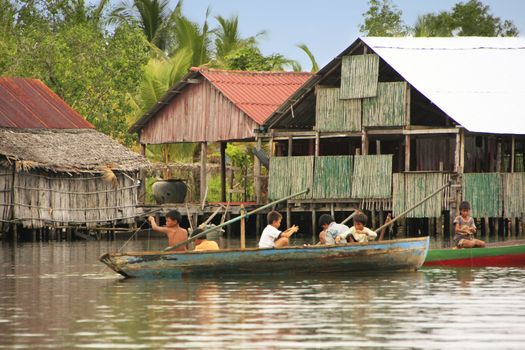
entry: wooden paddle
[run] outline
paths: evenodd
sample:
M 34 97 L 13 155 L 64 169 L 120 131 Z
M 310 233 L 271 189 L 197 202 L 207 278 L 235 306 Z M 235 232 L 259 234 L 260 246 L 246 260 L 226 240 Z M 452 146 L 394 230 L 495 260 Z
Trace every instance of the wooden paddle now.
M 451 185 L 451 181 L 448 181 L 446 185 L 443 186 L 431 194 L 426 197 L 422 200 L 413 206 L 401 213 L 397 216 L 395 218 L 376 229 L 375 232 L 377 233 L 384 229 L 385 229 L 394 223 L 398 220 L 402 218 L 411 211 L 413 210 L 425 202 L 429 199 L 436 195 Z

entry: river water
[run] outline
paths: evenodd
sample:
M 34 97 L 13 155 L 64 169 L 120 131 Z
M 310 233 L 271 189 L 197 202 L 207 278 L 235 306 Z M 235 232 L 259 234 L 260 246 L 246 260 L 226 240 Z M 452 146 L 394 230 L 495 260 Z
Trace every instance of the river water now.
M 97 261 L 98 257 L 108 251 L 115 251 L 123 245 L 122 241 L 81 242 L 22 243 L 16 246 L 5 243 L 0 246 L 0 349 L 325 349 L 373 348 L 400 349 L 525 349 L 525 269 L 510 268 L 464 269 L 425 269 L 411 273 L 368 273 L 345 275 L 318 275 L 232 279 L 198 278 L 175 280 L 124 280 Z M 165 240 L 139 240 L 130 242 L 125 250 L 153 249 L 163 247 Z

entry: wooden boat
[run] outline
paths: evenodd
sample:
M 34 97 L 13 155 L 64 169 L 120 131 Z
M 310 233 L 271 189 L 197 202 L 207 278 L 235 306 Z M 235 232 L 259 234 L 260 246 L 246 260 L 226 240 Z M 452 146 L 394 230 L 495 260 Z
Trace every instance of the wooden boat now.
M 518 241 L 512 241 L 493 243 L 487 244 L 485 248 L 455 249 L 430 249 L 424 264 L 425 267 L 430 266 L 465 267 L 521 267 L 525 266 L 525 239 Z
M 176 277 L 199 275 L 219 275 L 223 276 L 238 275 L 250 275 L 298 273 L 345 273 L 355 271 L 416 270 L 422 266 L 428 251 L 429 237 L 385 241 L 327 246 L 306 246 L 288 247 L 277 249 L 237 249 L 202 252 L 186 251 L 188 252 L 157 251 L 130 253 L 106 253 L 99 259 L 116 272 L 126 277 Z

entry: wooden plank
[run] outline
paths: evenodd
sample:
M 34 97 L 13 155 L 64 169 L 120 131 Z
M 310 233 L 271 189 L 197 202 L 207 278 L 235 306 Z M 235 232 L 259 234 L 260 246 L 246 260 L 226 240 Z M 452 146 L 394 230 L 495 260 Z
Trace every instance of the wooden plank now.
M 355 99 L 347 100 L 341 99 L 339 88 L 318 87 L 316 91 L 316 124 L 315 129 L 319 131 L 333 132 L 350 131 L 357 131 L 361 130 L 361 100 Z
M 352 180 L 352 198 L 359 198 L 363 199 L 374 198 L 390 198 L 392 193 L 392 155 L 356 155 L 354 158 L 354 168 Z
M 314 199 L 323 199 L 321 198 L 332 199 L 349 198 L 351 195 L 352 184 L 351 175 L 353 172 L 353 156 L 323 156 L 315 158 L 313 193 L 312 195 Z

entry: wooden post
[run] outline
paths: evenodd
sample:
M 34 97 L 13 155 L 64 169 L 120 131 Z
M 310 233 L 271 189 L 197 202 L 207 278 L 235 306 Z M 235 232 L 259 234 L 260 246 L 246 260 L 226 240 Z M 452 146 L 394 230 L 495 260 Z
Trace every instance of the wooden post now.
M 207 142 L 201 142 L 201 150 L 200 161 L 201 165 L 200 174 L 200 200 L 203 201 L 205 200 L 207 185 L 206 181 L 207 181 L 206 177 L 207 173 Z
M 220 142 L 220 170 L 221 192 L 221 202 L 226 202 L 226 154 L 227 142 Z
M 363 156 L 368 154 L 368 135 L 366 131 L 364 130 L 362 131 L 361 140 L 361 146 Z
M 145 157 L 146 157 L 146 150 L 147 146 L 146 144 L 142 144 L 141 142 L 140 147 L 140 154 Z
M 244 205 L 242 204 L 241 203 L 240 210 L 240 214 L 242 217 L 240 223 L 240 247 L 241 249 L 245 249 L 245 217 L 243 216 L 245 213 Z
M 488 241 L 490 237 L 490 230 L 489 219 L 488 217 L 484 217 L 483 219 L 484 223 L 485 237 L 485 241 Z
M 335 220 L 335 216 L 334 203 L 330 203 L 330 210 L 332 218 Z
M 286 221 L 287 228 L 290 228 L 291 226 L 291 210 L 290 205 L 287 201 L 286 203 Z
M 317 240 L 317 233 L 316 235 L 317 229 L 317 221 L 316 212 L 315 208 L 312 208 L 311 211 L 312 229 L 312 244 L 315 244 Z
M 510 163 L 511 167 L 510 172 L 513 173 L 515 168 L 515 135 L 512 135 L 511 142 L 511 161 Z
M 289 136 L 288 139 L 288 154 L 287 152 L 288 157 L 291 157 L 293 153 L 293 140 L 292 136 Z
M 408 134 L 406 135 L 405 136 L 405 172 L 409 172 L 410 170 L 410 152 L 411 148 L 410 141 L 410 135 Z
M 262 194 L 261 183 L 261 163 L 257 157 L 254 157 L 254 185 L 255 189 L 256 201 L 258 204 L 262 203 L 262 197 L 261 192 Z M 262 141 L 260 137 L 258 137 L 257 140 L 257 149 L 262 149 Z
M 458 133 L 456 135 L 455 158 L 455 172 L 459 173 L 463 173 L 464 169 L 464 134 L 463 129 L 460 129 Z
M 262 219 L 261 218 L 261 214 L 256 214 L 256 233 L 255 238 L 256 236 L 256 241 L 259 241 L 259 234 L 261 231 L 261 223 Z
M 501 172 L 502 164 L 502 145 L 501 140 L 498 136 L 497 142 L 497 146 L 496 163 L 496 167 L 495 171 L 497 172 Z
M 315 138 L 315 156 L 319 156 L 320 154 L 320 135 L 319 131 L 316 131 Z
M 376 140 L 376 154 L 379 154 L 377 155 L 381 154 L 381 142 L 380 140 Z

